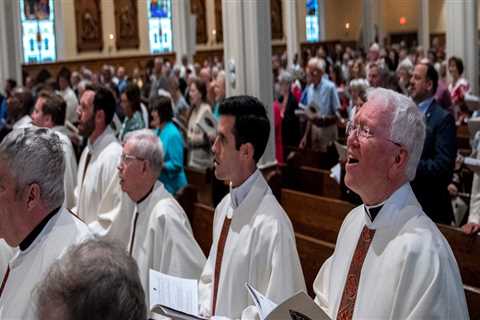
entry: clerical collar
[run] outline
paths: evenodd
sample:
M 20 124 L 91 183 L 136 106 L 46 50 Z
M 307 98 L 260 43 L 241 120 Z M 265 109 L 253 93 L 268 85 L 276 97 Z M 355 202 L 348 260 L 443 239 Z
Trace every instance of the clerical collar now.
M 241 185 L 235 188 L 233 188 L 231 182 L 230 185 L 230 189 L 231 203 L 233 208 L 236 209 L 247 196 L 250 190 L 253 186 L 260 171 L 257 169 L 254 173 L 247 178 Z
M 372 223 L 382 208 L 385 202 L 382 202 L 382 203 L 372 206 L 363 205 L 366 213 L 370 219 L 370 220 Z
M 140 205 L 152 192 L 155 186 L 155 183 L 154 183 L 151 188 L 144 197 L 142 197 L 139 201 L 135 202 L 138 204 L 136 205 Z
M 25 251 L 33 242 L 38 236 L 44 228 L 46 225 L 55 214 L 57 214 L 61 207 L 58 207 L 49 213 L 27 236 L 19 245 L 19 247 L 21 251 Z

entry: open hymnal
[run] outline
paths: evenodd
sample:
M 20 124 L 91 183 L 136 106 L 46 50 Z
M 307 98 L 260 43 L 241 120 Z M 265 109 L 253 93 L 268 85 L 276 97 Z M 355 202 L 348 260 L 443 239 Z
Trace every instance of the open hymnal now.
M 329 316 L 318 306 L 315 303 L 305 292 L 299 292 L 278 305 L 273 302 L 264 296 L 247 283 L 246 284 L 247 290 L 252 298 L 259 313 L 260 320 L 330 320 Z
M 213 114 L 209 113 L 205 113 L 203 117 L 201 119 L 197 124 L 198 127 L 209 137 L 214 137 L 216 136 L 216 132 L 217 122 Z
M 207 319 L 198 315 L 198 281 L 193 279 L 188 279 L 171 276 L 149 269 L 149 275 L 150 311 L 175 320 L 201 320 Z

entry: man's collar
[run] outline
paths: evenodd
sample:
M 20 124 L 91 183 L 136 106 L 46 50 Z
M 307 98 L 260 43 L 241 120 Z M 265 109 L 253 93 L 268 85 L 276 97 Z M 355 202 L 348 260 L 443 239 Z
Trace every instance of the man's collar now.
M 425 114 L 426 113 L 434 98 L 434 96 L 430 96 L 418 104 L 418 107 L 421 112 Z
M 42 231 L 46 225 L 54 215 L 58 213 L 61 207 L 58 207 L 52 211 L 46 216 L 43 219 L 25 238 L 19 245 L 20 251 L 24 251 L 29 248 L 29 247 L 34 241 Z
M 260 172 L 257 168 L 242 184 L 237 187 L 234 188 L 230 182 L 230 193 L 232 205 L 232 206 L 235 210 L 242 202 L 247 196 L 257 177 Z

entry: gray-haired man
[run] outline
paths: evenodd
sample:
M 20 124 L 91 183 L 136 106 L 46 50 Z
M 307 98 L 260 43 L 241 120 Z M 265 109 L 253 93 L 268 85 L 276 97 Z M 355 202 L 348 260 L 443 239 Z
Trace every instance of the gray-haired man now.
M 63 152 L 61 141 L 55 133 L 48 129 L 29 128 L 13 130 L 0 145 L 0 236 L 12 247 L 20 247 L 16 255 L 10 260 L 0 288 L 0 319 L 35 319 L 33 307 L 30 295 L 33 288 L 40 281 L 51 264 L 64 253 L 69 246 L 77 243 L 89 236 L 89 230 L 85 224 L 62 207 L 64 196 L 63 172 L 65 168 Z
M 137 261 L 140 271 L 140 278 L 144 287 L 148 301 L 148 278 L 149 268 L 178 277 L 199 279 L 206 259 L 194 238 L 188 218 L 182 208 L 158 179 L 163 166 L 163 153 L 159 138 L 151 130 L 145 129 L 127 133 L 120 162 L 118 167 L 121 187 L 135 203 L 135 214 L 132 220 L 128 248 L 129 252 Z
M 61 260 L 57 260 L 50 268 L 45 278 L 37 287 L 36 293 L 38 319 L 43 320 L 145 320 L 147 316 L 144 295 L 138 274 L 138 268 L 133 258 L 128 255 L 123 246 L 119 243 L 96 239 L 91 239 L 70 248 Z
M 448 243 L 431 219 L 426 215 L 416 198 L 409 183 L 415 176 L 425 137 L 425 128 L 423 116 L 414 103 L 407 97 L 387 89 L 376 89 L 369 93 L 367 101 L 356 114 L 354 119 L 347 127 L 347 156 L 345 184 L 360 196 L 364 204 L 352 210 L 345 219 L 339 232 L 334 254 L 324 263 L 314 283 L 316 301 L 333 319 L 424 319 L 428 318 L 469 319 L 462 283 L 457 264 Z

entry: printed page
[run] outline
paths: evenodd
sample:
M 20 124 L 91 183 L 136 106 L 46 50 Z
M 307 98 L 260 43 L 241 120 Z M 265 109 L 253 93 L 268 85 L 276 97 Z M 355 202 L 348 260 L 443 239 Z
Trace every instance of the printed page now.
M 150 269 L 149 274 L 150 306 L 150 310 L 158 309 L 159 308 L 167 312 L 170 309 L 180 314 L 184 314 L 186 316 L 193 316 L 193 318 L 184 318 L 187 319 L 201 319 L 198 315 L 198 285 L 197 280 L 181 278 L 168 275 Z M 174 317 L 178 319 L 182 319 L 182 317 Z M 162 305 L 167 308 L 162 309 Z

